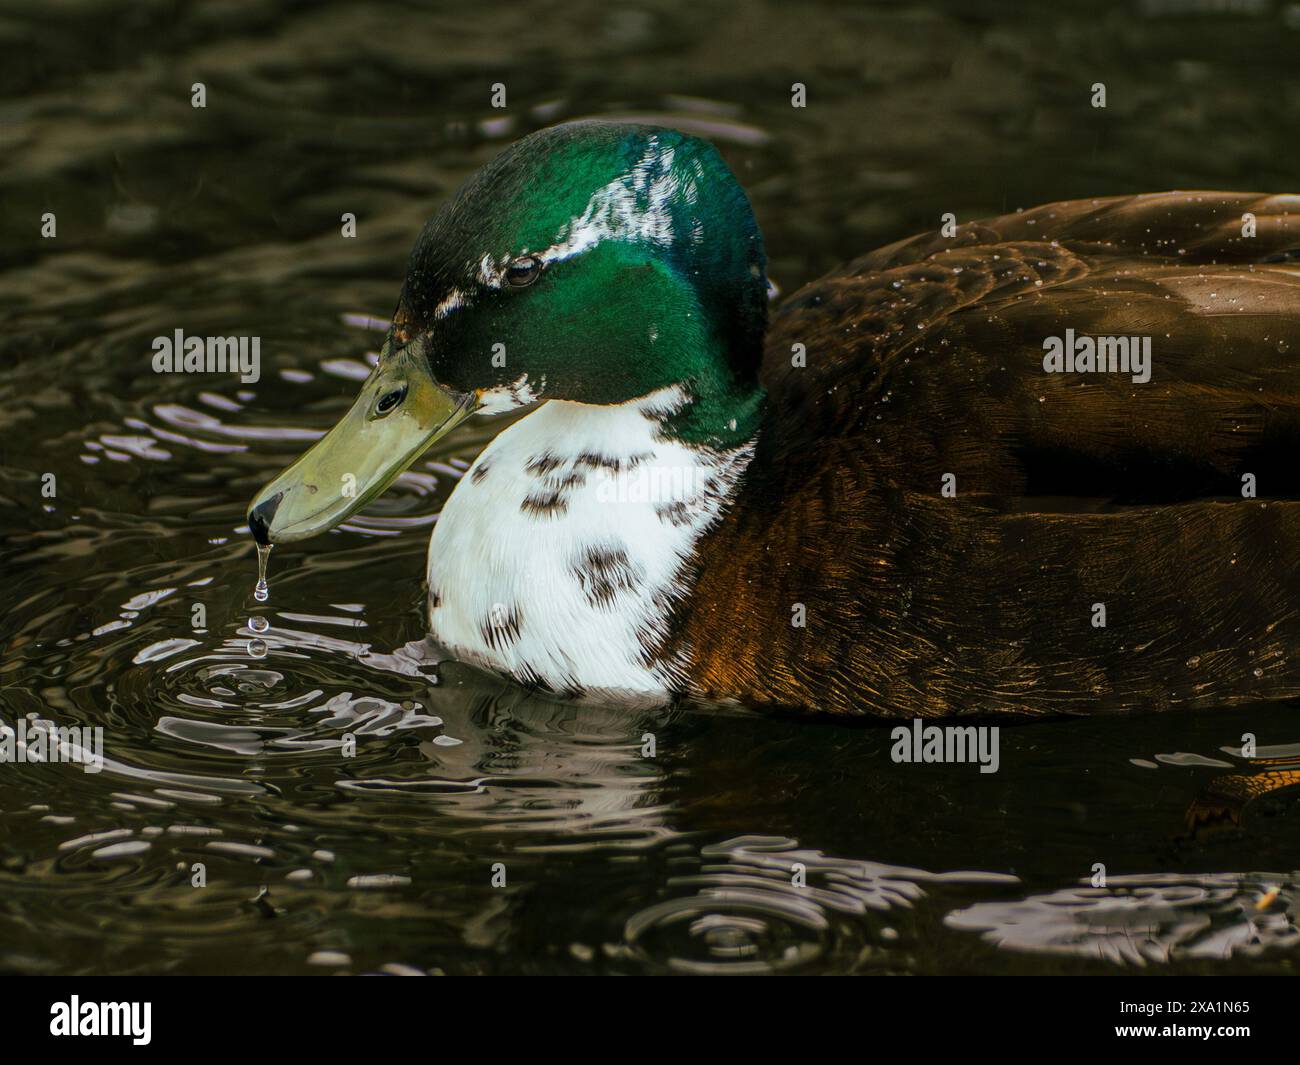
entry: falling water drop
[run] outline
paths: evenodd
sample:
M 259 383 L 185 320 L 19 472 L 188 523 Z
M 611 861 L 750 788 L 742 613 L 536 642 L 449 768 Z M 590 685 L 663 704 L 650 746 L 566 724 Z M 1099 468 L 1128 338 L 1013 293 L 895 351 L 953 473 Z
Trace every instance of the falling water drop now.
M 258 544 L 257 545 L 258 565 L 258 577 L 254 590 L 254 598 L 259 602 L 266 602 L 269 598 L 269 587 L 267 577 L 267 570 L 271 544 Z M 248 640 L 247 648 L 249 655 L 254 658 L 264 658 L 268 652 L 268 647 L 265 641 L 259 638 Z M 251 631 L 258 634 L 266 633 L 271 626 L 265 617 L 253 614 L 248 621 L 248 626 Z
M 257 544 L 258 564 L 258 577 L 254 591 L 254 598 L 259 602 L 266 602 L 269 598 L 269 587 L 267 579 L 267 569 L 271 544 Z

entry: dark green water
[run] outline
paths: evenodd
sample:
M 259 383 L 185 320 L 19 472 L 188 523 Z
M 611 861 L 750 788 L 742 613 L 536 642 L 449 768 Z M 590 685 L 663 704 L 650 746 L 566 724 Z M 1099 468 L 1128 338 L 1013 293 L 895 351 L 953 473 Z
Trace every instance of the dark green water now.
M 1001 770 L 893 764 L 887 728 L 689 711 L 640 714 L 554 705 L 457 666 L 434 669 L 420 660 L 423 555 L 432 520 L 488 429 L 446 440 L 364 515 L 330 536 L 275 553 L 270 603 L 253 603 L 255 564 L 242 510 L 256 489 L 346 409 L 378 336 L 344 317 L 392 310 L 410 245 L 423 220 L 465 177 L 518 135 L 554 121 L 591 114 L 644 115 L 714 137 L 749 190 L 767 238 L 773 277 L 786 293 L 843 259 L 920 229 L 1062 198 L 1191 187 L 1297 191 L 1300 21 L 1294 5 L 1130 4 L 1046 5 L 1029 19 L 1016 4 L 550 3 L 429 7 L 412 3 L 98 3 L 0 4 L 0 577 L 0 718 L 11 727 L 24 715 L 105 729 L 105 772 L 68 765 L 0 764 L 0 970 L 19 973 L 586 972 L 1293 972 L 1298 956 L 1300 806 L 1276 766 L 1223 751 L 1254 732 L 1265 756 L 1300 755 L 1300 725 L 1294 705 L 1179 716 L 1062 721 L 1002 729 Z M 262 337 L 262 380 L 151 372 L 152 338 L 185 332 Z M 249 654 L 251 615 L 270 620 L 264 657 Z M 507 85 L 508 109 L 488 106 L 492 83 Z M 794 81 L 808 85 L 808 107 L 789 106 Z M 357 238 L 340 236 L 341 213 L 357 214 Z M 1108 888 L 1087 887 L 1095 863 L 1106 865 Z M 1088 106 L 1097 81 L 1107 84 L 1107 109 Z M 207 108 L 190 106 L 192 83 L 206 84 Z M 41 238 L 42 213 L 57 215 L 57 237 Z M 792 864 L 806 866 L 808 887 L 791 886 Z

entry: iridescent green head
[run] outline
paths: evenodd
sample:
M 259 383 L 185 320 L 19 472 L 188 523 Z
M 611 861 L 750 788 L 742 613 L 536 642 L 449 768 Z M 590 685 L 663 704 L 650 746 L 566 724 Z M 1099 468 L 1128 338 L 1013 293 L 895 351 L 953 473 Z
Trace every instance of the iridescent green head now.
M 714 147 L 704 141 L 670 129 L 593 121 L 564 125 L 523 138 L 482 169 L 426 224 L 409 259 L 407 277 L 379 363 L 350 414 L 331 434 L 259 495 L 249 516 L 255 535 L 270 540 L 300 539 L 337 523 L 384 488 L 429 443 L 471 412 L 495 413 L 544 399 L 617 405 L 677 384 L 690 400 L 666 429 L 690 444 L 731 445 L 753 433 L 761 396 L 756 380 L 766 322 L 767 285 L 762 240 L 746 195 Z M 333 500 L 323 486 L 351 471 L 358 491 L 346 501 Z
M 435 379 L 460 392 L 512 387 L 526 375 L 527 387 L 547 397 L 602 404 L 624 402 L 678 381 L 696 381 L 699 388 L 729 387 L 728 375 L 751 379 L 757 366 L 766 318 L 765 262 L 760 234 L 745 194 L 712 144 L 670 129 L 585 121 L 542 131 L 519 141 L 484 168 L 424 228 L 410 259 L 393 340 L 422 337 Z

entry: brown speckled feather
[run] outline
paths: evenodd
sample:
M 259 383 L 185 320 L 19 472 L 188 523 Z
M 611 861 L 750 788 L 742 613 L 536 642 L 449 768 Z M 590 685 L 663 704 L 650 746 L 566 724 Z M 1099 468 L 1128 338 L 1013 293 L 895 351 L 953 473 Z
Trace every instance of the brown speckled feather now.
M 1112 712 L 1219 706 L 1300 692 L 1300 304 L 1300 197 L 1221 193 L 1169 193 L 1052 205 L 964 227 L 955 238 L 923 236 L 872 253 L 791 295 L 772 322 L 762 371 L 770 402 L 755 456 L 731 509 L 699 548 L 697 580 L 672 650 L 689 649 L 700 695 L 836 712 L 899 716 L 992 713 Z M 1151 336 L 1153 376 L 1143 385 L 1120 373 L 1044 373 L 1043 340 L 1069 328 L 1077 334 Z M 1256 476 L 1258 499 L 1242 499 L 1242 474 Z M 956 475 L 956 499 L 941 495 L 942 477 Z M 794 344 L 805 345 L 807 366 L 791 365 Z M 1241 236 L 1245 213 L 1255 215 L 1256 236 Z M 1106 627 L 1094 627 L 1097 603 L 1105 604 Z

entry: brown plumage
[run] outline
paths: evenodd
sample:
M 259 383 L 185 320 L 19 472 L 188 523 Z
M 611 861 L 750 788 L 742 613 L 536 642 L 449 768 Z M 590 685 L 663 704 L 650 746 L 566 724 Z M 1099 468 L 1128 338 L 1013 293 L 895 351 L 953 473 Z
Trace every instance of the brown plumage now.
M 701 545 L 693 594 L 681 608 L 677 637 L 693 650 L 695 687 L 706 697 L 852 714 L 900 716 L 1122 712 L 1213 707 L 1300 694 L 1300 197 L 1202 192 L 1061 203 L 961 227 L 955 237 L 921 236 L 874 252 L 791 295 L 770 324 L 762 374 L 769 405 L 753 462 L 729 511 Z M 1139 385 L 1127 373 L 1045 373 L 1043 341 L 1070 329 L 1079 334 L 1151 336 L 1152 379 Z M 1244 474 L 1256 477 L 1258 499 L 1242 498 Z M 956 498 L 941 494 L 944 474 L 955 474 Z M 806 346 L 806 367 L 791 364 L 794 344 Z M 1254 215 L 1255 236 L 1242 236 L 1245 214 Z

